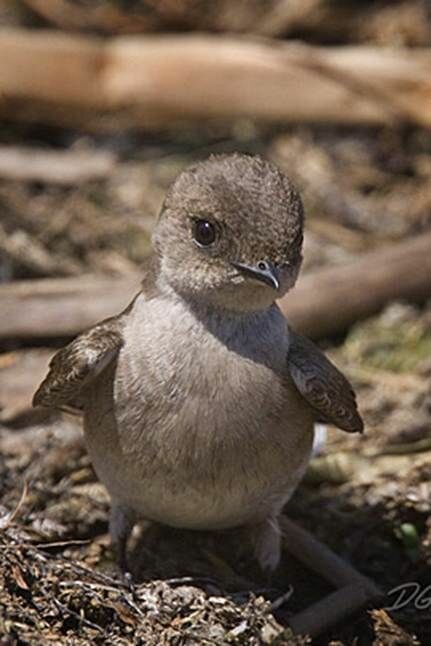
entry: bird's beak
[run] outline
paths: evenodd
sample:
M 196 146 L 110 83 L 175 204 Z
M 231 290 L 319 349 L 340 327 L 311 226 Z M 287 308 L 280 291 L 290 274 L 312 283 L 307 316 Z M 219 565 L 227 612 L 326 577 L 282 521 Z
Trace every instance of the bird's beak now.
M 249 265 L 237 262 L 232 262 L 232 265 L 246 275 L 265 283 L 274 289 L 279 291 L 280 285 L 278 268 L 273 263 L 265 261 L 261 261 L 254 265 Z

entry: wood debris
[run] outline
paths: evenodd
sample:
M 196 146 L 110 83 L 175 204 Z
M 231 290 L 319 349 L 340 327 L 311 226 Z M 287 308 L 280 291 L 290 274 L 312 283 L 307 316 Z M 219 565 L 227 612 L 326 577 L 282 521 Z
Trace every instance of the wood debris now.
M 131 37 L 119 37 L 106 41 L 90 37 L 66 35 L 62 33 L 4 29 L 0 34 L 0 112 L 3 117 L 86 127 L 91 121 L 101 129 L 121 124 L 146 129 L 157 129 L 175 121 L 249 118 L 266 122 L 314 122 L 352 124 L 384 124 L 413 123 L 429 126 L 431 122 L 430 84 L 431 70 L 431 53 L 428 49 L 404 50 L 367 47 L 322 48 L 301 44 L 287 44 L 199 35 Z

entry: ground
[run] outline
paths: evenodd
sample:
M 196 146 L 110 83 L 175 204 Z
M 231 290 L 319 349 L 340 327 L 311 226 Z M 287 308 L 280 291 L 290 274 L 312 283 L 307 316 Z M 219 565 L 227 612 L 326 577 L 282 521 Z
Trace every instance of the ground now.
M 221 536 L 155 527 L 141 528 L 132 545 L 133 583 L 122 580 L 116 569 L 107 534 L 108 497 L 102 485 L 97 482 L 82 441 L 78 417 L 35 414 L 33 420 L 29 412 L 10 418 L 0 433 L 2 502 L 0 521 L 0 585 L 1 632 L 10 637 L 10 643 L 89 643 L 251 643 L 305 643 L 282 631 L 290 615 L 329 593 L 331 587 L 294 561 L 285 551 L 282 566 L 269 584 L 248 557 L 242 533 L 232 531 Z M 431 553 L 429 430 L 431 412 L 429 384 L 430 361 L 418 356 L 413 364 L 409 353 L 406 366 L 402 359 L 414 337 L 431 342 L 431 308 L 420 311 L 410 306 L 394 304 L 377 318 L 357 325 L 331 355 L 347 372 L 357 387 L 360 405 L 367 422 L 367 432 L 362 438 L 331 430 L 323 452 L 313 460 L 304 480 L 285 511 L 387 592 L 404 582 L 416 582 L 422 592 L 431 584 L 429 573 Z M 425 594 L 421 607 L 412 601 L 388 616 L 382 608 L 392 605 L 399 595 L 393 593 L 358 613 L 313 643 L 327 643 L 332 639 L 348 644 L 357 636 L 361 643 L 415 643 L 414 634 L 428 644 L 431 618 Z M 271 603 L 291 587 L 294 592 L 271 615 Z
M 331 592 L 330 586 L 295 562 L 285 550 L 281 567 L 272 581 L 265 580 L 249 558 L 240 531 L 219 535 L 176 531 L 156 527 L 140 528 L 133 540 L 133 582 L 120 578 L 107 537 L 108 495 L 96 479 L 83 444 L 79 418 L 30 409 L 29 398 L 52 351 L 67 339 L 53 339 L 25 344 L 18 339 L 3 344 L 0 365 L 0 633 L 5 644 L 87 643 L 204 644 L 308 643 L 306 638 L 294 638 L 286 627 L 290 615 Z M 420 130 L 298 128 L 268 129 L 243 121 L 233 128 L 224 125 L 149 135 L 100 136 L 16 126 L 3 130 L 3 141 L 71 148 L 112 150 L 116 160 L 112 171 L 103 179 L 66 187 L 39 182 L 0 181 L 1 276 L 5 281 L 40 277 L 78 275 L 86 271 L 125 275 L 136 271 L 149 248 L 150 233 L 167 185 L 189 161 L 216 152 L 235 150 L 265 154 L 290 174 L 303 191 L 307 214 L 304 271 L 318 271 L 321 266 L 341 263 L 371 248 L 418 233 L 429 225 L 431 197 L 431 136 Z M 381 314 L 356 324 L 341 337 L 322 341 L 322 346 L 353 381 L 367 426 L 365 436 L 349 435 L 332 429 L 285 512 L 377 583 L 387 595 L 312 641 L 317 644 L 400 644 L 431 643 L 431 613 L 429 599 L 431 548 L 430 494 L 431 358 L 431 307 L 390 302 Z M 417 584 L 417 595 L 399 610 L 387 611 L 399 595 L 387 592 L 405 582 Z M 284 603 L 270 604 L 292 588 Z

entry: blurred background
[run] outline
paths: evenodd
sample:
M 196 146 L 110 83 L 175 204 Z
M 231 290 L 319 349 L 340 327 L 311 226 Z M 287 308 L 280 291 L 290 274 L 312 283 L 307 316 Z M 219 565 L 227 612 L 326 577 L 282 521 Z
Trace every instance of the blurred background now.
M 94 567 L 111 560 L 106 534 L 107 498 L 92 471 L 81 440 L 79 419 L 30 408 L 31 397 L 55 349 L 96 321 L 120 311 L 138 289 L 140 265 L 150 250 L 151 232 L 167 188 L 184 166 L 215 153 L 239 151 L 268 157 L 292 178 L 302 192 L 307 215 L 303 272 L 295 291 L 280 304 L 292 325 L 318 342 L 354 382 L 368 431 L 364 437 L 349 437 L 331 428 L 287 512 L 387 590 L 407 581 L 417 582 L 421 591 L 431 584 L 430 472 L 431 436 L 431 4 L 426 0 L 237 0 L 0 0 L 0 495 L 6 512 L 15 508 L 27 483 L 19 514 L 20 531 L 37 544 L 79 539 L 88 543 L 51 552 L 59 559 L 73 556 Z M 420 643 L 431 643 L 431 611 L 412 602 L 389 614 L 383 603 L 333 629 L 322 641 L 360 639 L 364 643 Z M 237 589 L 245 586 L 232 564 L 205 563 L 170 534 L 146 553 L 152 576 L 176 576 L 184 560 L 197 573 L 217 571 Z M 8 556 L 2 576 L 14 578 L 16 587 L 4 584 L 0 599 L 8 613 L 10 634 L 33 640 L 46 628 L 65 636 L 70 628 L 52 617 L 53 587 L 43 593 L 39 613 L 48 627 L 38 629 L 28 618 L 19 629 L 14 623 L 24 602 L 18 600 L 20 587 Z M 291 613 L 325 592 L 322 582 L 304 586 L 304 576 L 298 575 L 299 596 L 276 618 L 283 624 Z M 106 630 L 105 639 L 124 634 L 121 620 L 103 617 L 92 621 Z M 37 582 L 31 554 L 25 554 L 20 567 L 23 589 L 31 577 Z M 73 602 L 63 600 L 66 615 L 75 612 Z M 5 532 L 1 537 L 9 547 L 14 538 Z M 88 590 L 79 603 L 92 605 Z M 280 590 L 291 580 L 279 579 Z

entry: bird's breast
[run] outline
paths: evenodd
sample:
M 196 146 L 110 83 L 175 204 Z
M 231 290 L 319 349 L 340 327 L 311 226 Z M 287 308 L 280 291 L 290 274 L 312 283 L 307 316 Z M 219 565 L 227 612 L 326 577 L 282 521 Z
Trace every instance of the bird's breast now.
M 222 516 L 235 517 L 253 507 L 267 504 L 265 498 L 283 496 L 303 466 L 311 444 L 312 422 L 308 409 L 287 376 L 285 365 L 288 341 L 285 322 L 276 316 L 267 321 L 257 320 L 242 328 L 226 324 L 225 329 L 210 329 L 208 324 L 179 307 L 156 303 L 147 308 L 145 317 L 132 318 L 116 368 L 113 391 L 117 446 L 114 459 L 118 462 L 121 453 L 122 487 L 127 486 L 129 491 L 138 491 L 137 482 L 146 489 L 146 507 L 156 500 L 158 510 L 165 505 L 161 520 L 179 513 L 196 520 L 206 507 L 209 517 L 203 520 L 203 526 L 233 524 Z M 170 523 L 191 526 L 182 520 Z M 149 516 L 158 514 L 153 507 Z
M 261 423 L 276 419 L 284 411 L 291 386 L 287 375 L 286 360 L 288 345 L 286 322 L 278 314 L 252 318 L 243 322 L 221 317 L 215 321 L 202 320 L 180 304 L 155 301 L 146 305 L 145 316 L 132 318 L 125 334 L 126 343 L 119 356 L 115 387 L 116 407 L 120 418 L 134 417 L 132 426 L 158 428 L 157 434 L 174 440 L 180 434 L 210 436 L 216 435 L 216 441 L 226 434 L 239 434 L 247 428 L 251 431 Z

